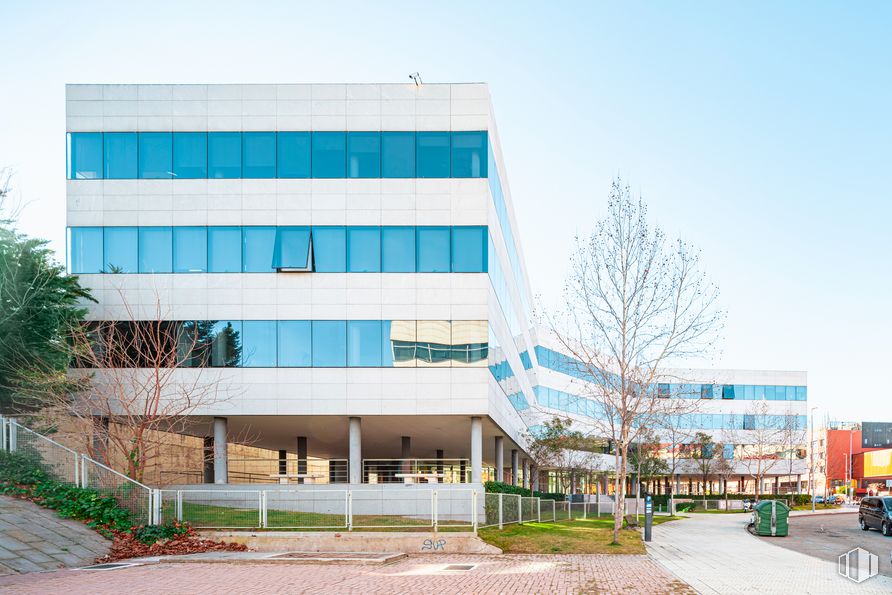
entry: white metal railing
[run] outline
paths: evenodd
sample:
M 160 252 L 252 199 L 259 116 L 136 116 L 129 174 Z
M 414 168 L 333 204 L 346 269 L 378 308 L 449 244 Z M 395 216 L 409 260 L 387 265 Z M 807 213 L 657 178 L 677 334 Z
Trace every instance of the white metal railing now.
M 471 472 L 469 460 L 465 459 L 363 459 L 363 483 L 379 484 L 386 483 L 421 484 L 432 483 L 469 483 Z
M 113 497 L 121 507 L 130 510 L 134 524 L 151 524 L 154 519 L 153 511 L 155 507 L 152 489 L 100 463 L 18 423 L 15 419 L 0 416 L 0 450 L 26 454 L 35 458 L 34 463 L 44 467 L 56 481 L 78 487 L 92 489 L 102 495 Z
M 372 489 L 316 489 L 296 486 L 292 489 L 207 489 L 155 490 L 159 522 L 184 521 L 197 528 L 217 529 L 256 528 L 279 529 L 355 529 L 408 528 L 438 530 L 446 528 L 466 528 L 475 532 L 479 524 L 479 495 L 476 489 L 435 490 L 418 487 L 403 491 L 384 491 Z

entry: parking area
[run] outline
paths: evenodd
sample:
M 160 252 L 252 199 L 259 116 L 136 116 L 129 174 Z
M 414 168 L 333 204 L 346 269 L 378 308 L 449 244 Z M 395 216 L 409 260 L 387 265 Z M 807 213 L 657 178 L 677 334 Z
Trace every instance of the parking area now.
M 790 535 L 785 538 L 761 537 L 762 540 L 781 547 L 834 562 L 838 561 L 838 556 L 858 546 L 879 556 L 879 573 L 892 577 L 892 565 L 890 565 L 890 551 L 892 551 L 892 538 L 884 537 L 879 531 L 873 530 L 865 532 L 858 527 L 858 514 L 855 512 L 843 514 L 828 514 L 813 516 L 790 516 Z

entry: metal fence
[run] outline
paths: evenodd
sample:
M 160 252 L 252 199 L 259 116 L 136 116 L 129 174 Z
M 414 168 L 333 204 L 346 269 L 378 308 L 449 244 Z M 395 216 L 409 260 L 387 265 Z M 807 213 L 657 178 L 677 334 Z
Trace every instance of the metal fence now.
M 470 483 L 470 465 L 468 459 L 363 459 L 363 482 L 372 484 L 393 483 L 411 484 L 416 483 Z
M 155 507 L 153 490 L 146 486 L 88 457 L 62 445 L 55 441 L 23 426 L 13 419 L 0 417 L 0 449 L 10 452 L 20 453 L 33 457 L 35 465 L 43 466 L 55 480 L 65 484 L 94 490 L 104 496 L 113 497 L 121 507 L 130 510 L 134 524 L 151 524 L 155 519 L 152 514 Z
M 478 490 L 433 490 L 420 487 L 398 491 L 371 489 L 314 489 L 308 488 L 251 490 L 241 489 L 205 489 L 159 490 L 159 516 L 162 522 L 185 521 L 197 528 L 218 529 L 226 528 L 311 529 L 381 529 L 385 528 L 426 529 L 464 528 L 475 530 L 478 526 Z

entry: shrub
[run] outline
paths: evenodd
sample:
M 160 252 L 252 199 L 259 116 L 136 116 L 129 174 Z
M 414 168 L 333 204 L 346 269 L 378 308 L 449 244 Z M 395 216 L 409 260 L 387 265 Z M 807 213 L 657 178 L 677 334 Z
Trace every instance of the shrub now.
M 25 485 L 31 485 L 52 479 L 53 475 L 47 466 L 43 464 L 39 456 L 33 453 L 0 451 L 0 483 L 6 483 L 18 486 Z
M 676 505 L 676 512 L 690 512 L 696 509 L 696 504 L 693 502 L 687 502 Z
M 484 483 L 485 492 L 490 493 L 503 493 L 520 495 L 524 497 L 534 496 L 543 499 L 562 501 L 566 501 L 566 495 L 562 493 L 553 493 L 533 491 L 529 489 L 503 482 L 489 481 Z

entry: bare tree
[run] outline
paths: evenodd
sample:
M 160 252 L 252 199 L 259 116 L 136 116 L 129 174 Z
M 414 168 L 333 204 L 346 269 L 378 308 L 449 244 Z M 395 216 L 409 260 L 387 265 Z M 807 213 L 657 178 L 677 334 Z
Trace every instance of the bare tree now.
M 629 448 L 642 429 L 657 426 L 662 416 L 675 414 L 681 400 L 660 398 L 655 387 L 667 365 L 689 357 L 701 357 L 711 349 L 725 317 L 716 306 L 718 291 L 699 270 L 699 254 L 681 240 L 670 242 L 659 228 L 651 228 L 647 221 L 647 208 L 642 198 L 634 200 L 628 187 L 617 178 L 612 185 L 608 203 L 608 213 L 588 238 L 578 238 L 564 290 L 564 309 L 555 319 L 554 330 L 564 348 L 574 359 L 572 374 L 582 381 L 582 391 L 597 402 L 598 410 L 593 422 L 602 436 L 610 439 L 615 445 L 616 485 L 617 499 L 614 517 L 614 543 L 618 543 L 623 517 Z
M 785 435 L 784 422 L 777 419 L 784 416 L 769 415 L 770 408 L 768 402 L 764 401 L 754 401 L 743 418 L 742 429 L 747 431 L 747 441 L 742 450 L 742 462 L 748 473 L 755 481 L 755 499 L 759 499 L 764 478 L 781 463 L 783 459 L 782 452 L 784 447 Z
M 153 315 L 148 319 L 139 317 L 119 290 L 126 318 L 118 321 L 94 321 L 76 325 L 71 329 L 69 341 L 74 367 L 70 375 L 74 382 L 54 394 L 52 413 L 62 413 L 77 420 L 79 428 L 93 428 L 81 435 L 83 447 L 91 457 L 112 467 L 124 467 L 129 477 L 140 481 L 148 469 L 157 464 L 170 439 L 177 434 L 189 433 L 197 423 L 194 412 L 220 405 L 232 396 L 222 382 L 220 371 L 206 368 L 211 363 L 224 367 L 234 365 L 241 355 L 240 337 L 233 327 L 205 322 L 172 322 L 163 313 L 160 299 L 156 296 Z
M 708 483 L 712 477 L 715 469 L 717 445 L 712 436 L 703 432 L 697 432 L 694 437 L 691 446 L 691 455 L 695 462 L 697 470 L 702 480 L 704 501 L 706 497 Z
M 724 444 L 717 444 L 715 463 L 713 470 L 714 475 L 720 480 L 726 504 L 726 511 L 728 508 L 728 496 L 727 483 L 735 474 L 735 469 L 732 461 L 724 456 Z
M 807 442 L 806 429 L 804 425 L 800 424 L 798 416 L 794 415 L 792 409 L 788 407 L 781 424 L 781 433 L 783 440 L 784 450 L 783 455 L 787 463 L 787 478 L 789 482 L 793 478 L 795 461 L 804 459 L 806 453 L 804 446 Z M 799 486 L 797 481 L 796 493 L 799 493 Z
M 554 470 L 559 490 L 565 493 L 571 492 L 576 486 L 577 480 L 585 478 L 590 481 L 593 475 L 602 470 L 599 459 L 593 454 L 601 445 L 600 441 L 579 431 L 572 429 L 573 419 L 556 416 L 543 424 L 540 432 L 536 436 L 530 435 L 528 439 L 530 453 L 537 466 L 541 468 Z

